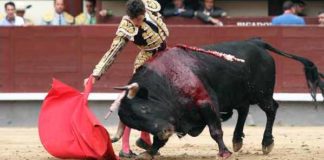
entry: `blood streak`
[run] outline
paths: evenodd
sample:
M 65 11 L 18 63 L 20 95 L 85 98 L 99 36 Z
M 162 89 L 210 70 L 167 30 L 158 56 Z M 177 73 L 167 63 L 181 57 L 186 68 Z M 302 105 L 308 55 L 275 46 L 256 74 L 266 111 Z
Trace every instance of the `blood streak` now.
M 154 71 L 161 76 L 166 78 L 173 87 L 179 92 L 181 96 L 191 99 L 197 106 L 201 106 L 204 103 L 210 103 L 210 99 L 209 95 L 200 79 L 198 78 L 192 70 L 193 67 L 198 67 L 199 62 L 194 56 L 190 55 L 181 49 L 171 49 L 163 53 L 160 53 L 148 62 L 148 68 Z

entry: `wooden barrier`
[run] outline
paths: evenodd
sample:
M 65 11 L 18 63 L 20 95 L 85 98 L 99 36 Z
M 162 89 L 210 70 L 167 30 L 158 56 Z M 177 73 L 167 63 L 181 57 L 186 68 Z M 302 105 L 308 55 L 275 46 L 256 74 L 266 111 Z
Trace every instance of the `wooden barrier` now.
M 77 88 L 82 89 L 83 79 L 90 75 L 95 65 L 109 47 L 116 31 L 117 25 L 101 25 L 97 26 L 52 27 L 16 27 L 12 28 L 0 27 L 0 92 L 46 92 L 50 87 L 52 77 L 57 78 Z M 261 37 L 279 49 L 302 56 L 306 57 L 313 61 L 319 67 L 320 71 L 324 72 L 324 28 L 312 26 L 310 27 L 216 27 L 204 25 L 169 25 L 171 35 L 167 42 L 170 47 L 174 46 L 178 43 L 184 43 L 190 45 L 196 46 L 234 40 L 242 40 L 252 37 Z M 140 51 L 131 42 L 118 57 L 113 65 L 95 86 L 95 92 L 113 92 L 112 87 L 123 85 L 127 83 L 132 73 L 133 64 L 136 54 Z M 275 59 L 277 68 L 276 85 L 276 92 L 308 92 L 304 76 L 302 65 L 292 60 L 272 54 Z
M 266 16 L 268 17 L 230 17 L 220 18 L 220 21 L 222 21 L 224 25 L 244 26 L 270 26 L 271 24 L 272 17 Z M 164 18 L 165 23 L 169 25 L 200 25 L 204 24 L 202 21 L 196 18 L 190 18 L 174 17 Z M 121 18 L 122 17 L 111 17 L 104 19 L 102 23 L 109 24 L 116 24 L 120 22 Z M 316 17 L 304 17 L 306 24 L 311 25 L 318 25 L 318 18 Z

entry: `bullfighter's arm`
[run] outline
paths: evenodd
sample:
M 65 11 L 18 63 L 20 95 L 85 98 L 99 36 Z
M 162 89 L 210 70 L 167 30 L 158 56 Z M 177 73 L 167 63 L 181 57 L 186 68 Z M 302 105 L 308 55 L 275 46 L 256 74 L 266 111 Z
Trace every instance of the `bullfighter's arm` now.
M 119 25 L 118 29 L 116 33 L 116 37 L 114 38 L 110 48 L 104 55 L 99 62 L 95 67 L 92 74 L 98 81 L 103 74 L 111 65 L 115 59 L 116 56 L 122 49 L 127 43 L 129 40 L 133 40 L 135 35 L 138 33 L 138 29 L 131 21 L 128 16 L 124 16 L 122 20 Z
M 116 55 L 120 52 L 127 42 L 128 41 L 124 38 L 120 36 L 116 36 L 113 40 L 113 41 L 110 48 L 104 55 L 99 62 L 95 67 L 95 68 L 93 71 L 92 75 L 96 77 L 96 79 L 100 79 L 100 78 L 103 74 L 111 65 L 115 59 Z

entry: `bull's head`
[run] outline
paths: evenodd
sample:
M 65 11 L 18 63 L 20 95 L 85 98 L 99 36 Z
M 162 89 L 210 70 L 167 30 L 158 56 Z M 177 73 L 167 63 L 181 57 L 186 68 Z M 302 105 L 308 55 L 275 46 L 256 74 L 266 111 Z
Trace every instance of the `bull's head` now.
M 137 83 L 133 83 L 123 87 L 117 87 L 114 89 L 124 90 L 123 98 L 121 98 L 119 106 L 119 116 L 122 122 L 120 122 L 117 133 L 113 141 L 117 141 L 122 135 L 125 127 L 124 123 L 128 126 L 139 130 L 148 132 L 159 137 L 159 139 L 164 140 L 169 138 L 175 131 L 174 123 L 175 121 L 174 117 L 172 117 L 171 108 L 168 107 L 166 102 L 159 97 L 149 95 L 149 92 L 146 88 L 142 87 Z

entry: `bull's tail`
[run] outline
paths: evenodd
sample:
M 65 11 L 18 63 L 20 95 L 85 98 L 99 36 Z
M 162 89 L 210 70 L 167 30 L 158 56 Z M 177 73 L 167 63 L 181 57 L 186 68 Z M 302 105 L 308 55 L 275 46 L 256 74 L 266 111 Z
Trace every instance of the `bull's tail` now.
M 304 65 L 304 70 L 309 91 L 314 101 L 316 106 L 318 105 L 316 103 L 317 101 L 316 97 L 317 89 L 320 89 L 323 97 L 324 99 L 324 83 L 323 78 L 324 80 L 324 74 L 319 72 L 318 71 L 317 67 L 313 62 L 306 58 L 284 52 L 280 50 L 275 48 L 269 44 L 263 41 L 259 38 L 253 38 L 255 39 L 250 39 L 259 46 L 261 46 L 266 49 L 282 56 L 298 61 Z

